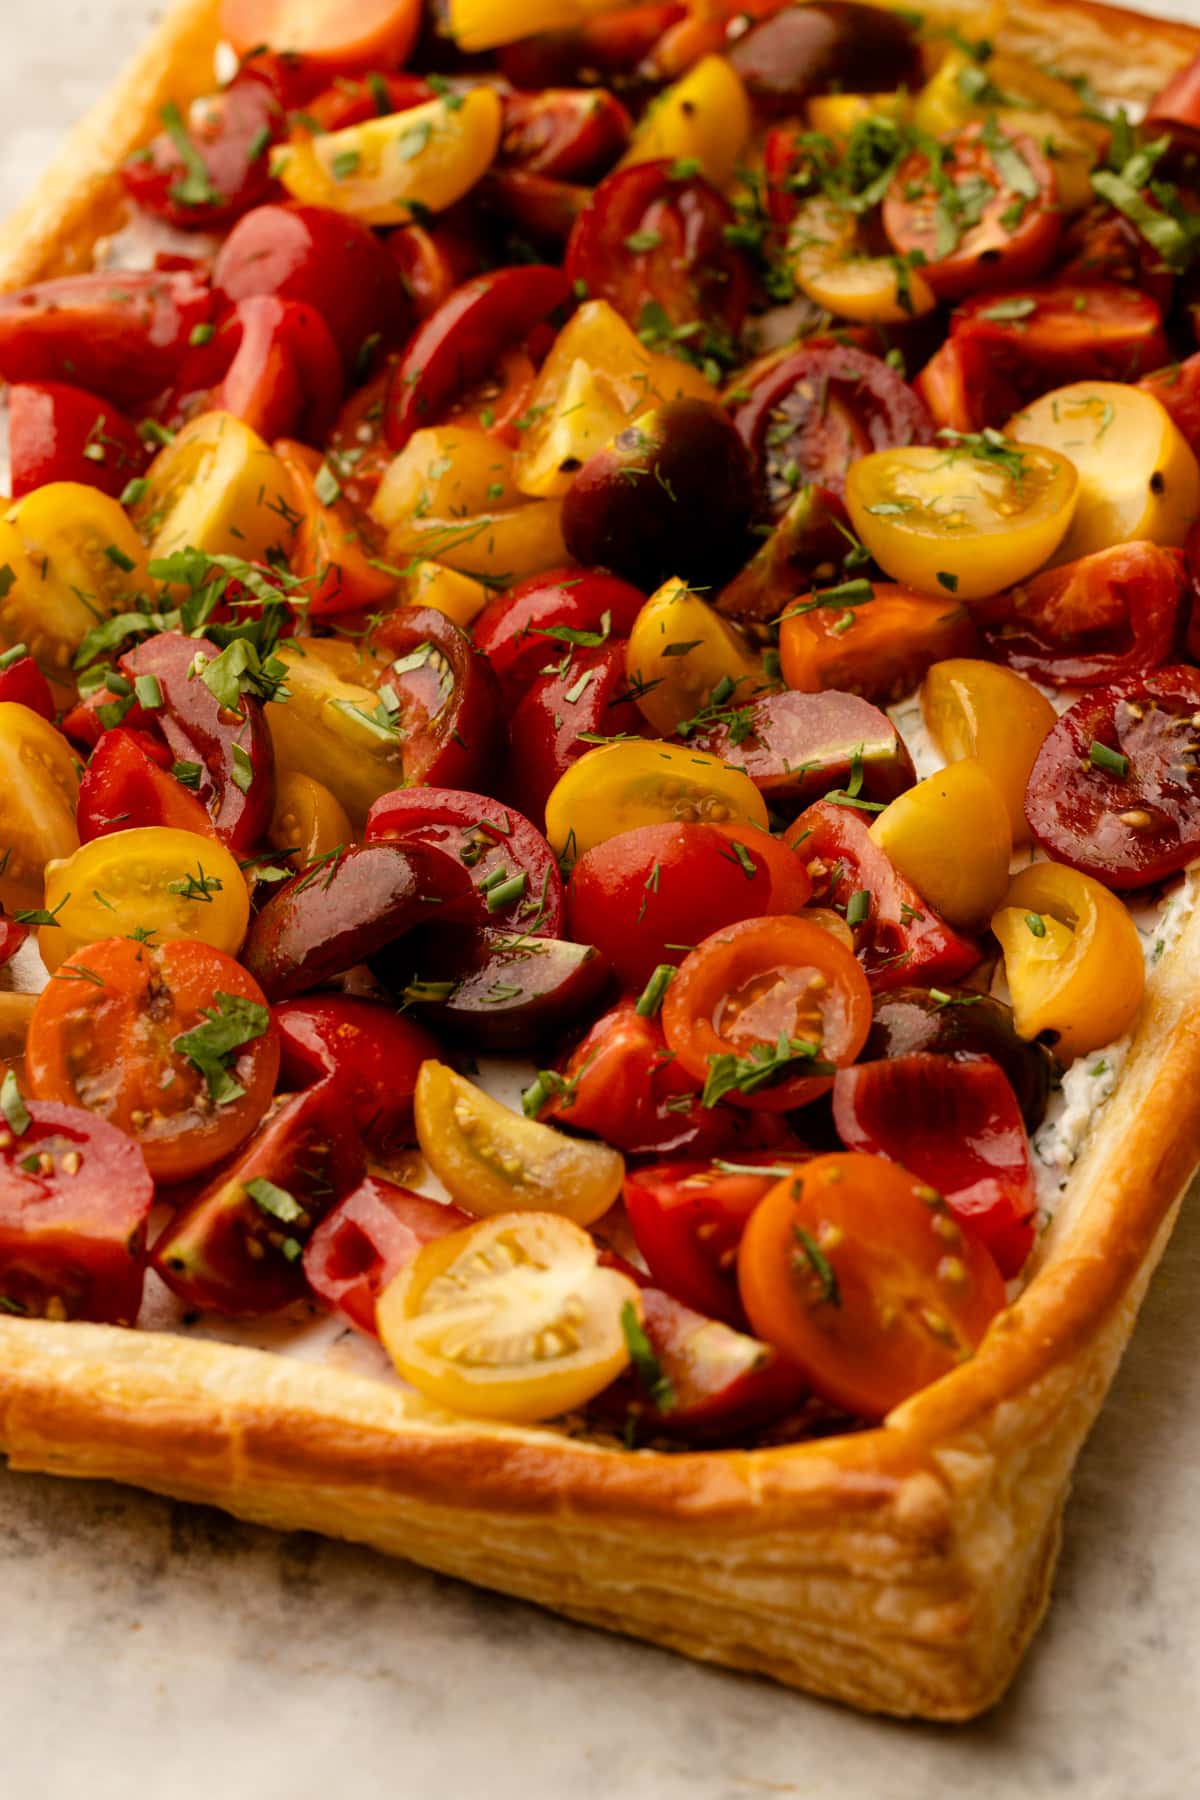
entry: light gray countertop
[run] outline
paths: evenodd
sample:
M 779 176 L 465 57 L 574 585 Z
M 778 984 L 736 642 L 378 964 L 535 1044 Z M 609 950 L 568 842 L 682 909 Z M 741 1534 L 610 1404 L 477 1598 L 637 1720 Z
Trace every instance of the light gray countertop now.
M 1200 1194 L 1177 1229 L 1112 1395 L 1080 1463 L 1051 1614 L 1008 1700 L 985 1722 L 961 1730 L 886 1725 L 598 1633 L 345 1545 L 249 1528 L 212 1512 L 111 1487 L 0 1473 L 0 1792 L 14 1800 L 82 1794 L 89 1800 L 121 1800 L 148 1788 L 166 1800 L 303 1800 L 330 1793 L 502 1800 L 744 1800 L 789 1794 L 812 1800 L 1033 1800 L 1059 1793 L 1095 1800 L 1184 1800 L 1200 1791 Z M 156 13 L 144 0 L 7 0 L 0 80 L 0 208 L 11 206 L 53 154 L 64 126 L 111 80 Z M 1175 0 L 1181 16 L 1197 16 L 1200 0 Z

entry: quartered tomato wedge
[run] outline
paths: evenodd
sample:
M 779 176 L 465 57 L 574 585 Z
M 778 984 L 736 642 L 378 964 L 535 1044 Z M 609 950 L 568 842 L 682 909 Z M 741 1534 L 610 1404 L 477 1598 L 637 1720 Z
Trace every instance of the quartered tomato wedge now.
M 115 407 L 83 389 L 59 382 L 13 384 L 8 394 L 11 492 L 14 499 L 50 482 L 66 481 L 92 485 L 117 498 L 144 469 L 150 457 L 132 422 Z
M 474 650 L 467 636 L 445 613 L 432 606 L 399 606 L 374 625 L 369 638 L 370 651 L 386 663 L 379 677 L 379 691 L 403 743 L 402 756 L 406 782 L 461 788 L 486 785 L 482 778 L 494 771 L 503 739 L 497 689 L 488 665 Z
M 995 363 L 1028 393 L 1035 394 L 1062 383 L 1094 378 L 1118 381 L 1133 380 L 1168 361 L 1161 312 L 1155 300 L 1143 292 L 1101 283 L 1057 283 L 1018 289 L 999 295 L 978 295 L 964 302 L 952 317 L 951 334 L 969 336 L 987 348 Z
M 76 820 L 81 843 L 121 829 L 158 826 L 184 830 L 198 836 L 215 836 L 207 811 L 193 793 L 171 772 L 169 752 L 163 754 L 160 742 L 138 731 L 117 727 L 104 731 L 80 783 Z
M 376 1002 L 349 995 L 319 995 L 281 1002 L 273 1011 L 280 1042 L 280 1077 L 284 1091 L 306 1088 L 329 1077 L 335 1081 L 344 1106 L 350 1108 L 356 1127 L 371 1148 L 383 1154 L 413 1141 L 413 1097 L 421 1063 L 439 1053 L 436 1041 L 419 1023 Z
M 890 1157 L 940 1193 L 952 1216 L 936 1228 L 949 1258 L 963 1239 L 958 1227 L 985 1244 L 1006 1280 L 1019 1276 L 1035 1240 L 1036 1187 L 1030 1148 L 1015 1095 L 999 1065 L 986 1056 L 914 1054 L 861 1064 L 838 1073 L 833 1094 L 834 1122 L 846 1148 Z
M 470 1225 L 472 1217 L 453 1205 L 432 1200 L 378 1176 L 368 1175 L 319 1225 L 306 1246 L 303 1259 L 304 1274 L 316 1298 L 366 1334 L 378 1336 L 375 1314 L 378 1295 L 402 1269 L 408 1266 L 425 1245 Z
M 1177 647 L 1187 576 L 1179 553 L 1142 540 L 1104 550 L 1042 573 L 1013 589 L 995 604 L 996 621 L 988 631 L 989 646 L 1012 668 L 1055 687 L 1092 686 L 1146 673 L 1172 660 Z
M 626 109 L 612 93 L 603 88 L 548 88 L 535 93 L 517 91 L 505 95 L 500 160 L 541 175 L 568 181 L 589 181 L 606 173 L 625 147 L 633 124 Z
M 786 608 L 782 618 L 779 649 L 783 675 L 790 688 L 812 695 L 828 689 L 884 703 L 898 700 L 912 689 L 931 665 L 949 657 L 970 655 L 977 645 L 976 630 L 968 609 L 948 590 L 939 598 L 910 586 L 858 579 L 802 596 Z
M 608 638 L 626 639 L 646 599 L 640 590 L 604 572 L 566 568 L 530 578 L 490 602 L 474 622 L 471 632 L 477 649 L 487 657 L 507 703 L 514 704 L 540 674 L 561 657 L 567 646 L 596 647 Z
M 551 660 L 525 691 L 509 719 L 509 752 L 506 791 L 533 819 L 546 817 L 550 798 L 575 764 L 596 744 L 640 736 L 644 722 L 631 696 L 637 689 L 627 676 L 625 644 L 609 641 L 593 649 L 550 648 Z
M 740 1293 L 755 1333 L 787 1355 L 806 1375 L 815 1394 L 855 1415 L 874 1421 L 970 1356 L 1005 1303 L 1004 1284 L 993 1260 L 980 1241 L 961 1232 L 935 1190 L 897 1165 L 877 1156 L 849 1154 L 819 1157 L 778 1183 L 755 1210 L 743 1236 L 738 1265 Z M 947 1223 L 954 1229 L 953 1243 L 944 1234 Z
M 139 207 L 177 228 L 208 231 L 230 223 L 265 197 L 271 185 L 270 148 L 285 133 L 285 111 L 269 85 L 249 70 L 239 73 L 225 90 L 194 100 L 185 120 L 172 102 L 163 110 L 166 129 L 125 160 L 120 172 L 126 190 Z
M 704 720 L 687 733 L 687 742 L 746 772 L 772 808 L 784 814 L 834 789 L 842 789 L 858 773 L 862 796 L 869 801 L 886 803 L 915 781 L 910 755 L 898 731 L 883 712 L 852 692 L 830 690 L 814 693 L 790 690 L 739 703 L 734 698 L 723 707 L 710 707 L 711 721 Z
M 53 279 L 0 297 L 0 373 L 7 382 L 69 381 L 124 407 L 141 407 L 172 380 L 194 334 L 210 325 L 213 302 L 206 282 L 196 272 L 122 272 L 118 274 L 90 273 Z

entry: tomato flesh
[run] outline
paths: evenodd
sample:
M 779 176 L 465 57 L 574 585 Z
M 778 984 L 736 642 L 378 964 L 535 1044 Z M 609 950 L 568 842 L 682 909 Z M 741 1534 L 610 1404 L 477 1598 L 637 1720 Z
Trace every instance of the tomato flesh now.
M 83 389 L 59 382 L 17 383 L 9 391 L 9 420 L 11 491 L 14 500 L 49 482 L 68 481 L 90 484 L 117 498 L 131 480 L 140 475 L 150 458 L 133 424 L 121 411 Z
M 457 860 L 472 880 L 477 898 L 479 923 L 551 938 L 563 936 L 564 894 L 557 863 L 544 837 L 523 814 L 487 796 L 449 788 L 425 787 L 398 789 L 377 799 L 367 816 L 366 842 L 422 842 Z
M 380 1177 L 369 1175 L 320 1223 L 306 1246 L 303 1259 L 304 1274 L 316 1298 L 367 1335 L 378 1336 L 374 1307 L 380 1291 L 412 1260 L 424 1245 L 470 1224 L 472 1217 L 454 1205 L 431 1200 Z
M 331 1077 L 367 1144 L 381 1156 L 412 1142 L 413 1096 L 421 1062 L 438 1054 L 438 1043 L 421 1025 L 376 1002 L 344 995 L 320 995 L 281 1002 L 273 1011 L 280 1041 L 280 1078 L 283 1089 L 304 1088 Z
M 993 653 L 1019 672 L 1057 687 L 1094 686 L 1145 673 L 1174 659 L 1186 584 L 1184 562 L 1178 552 L 1147 542 L 1116 545 L 1037 575 L 993 604 L 997 620 L 987 634 Z

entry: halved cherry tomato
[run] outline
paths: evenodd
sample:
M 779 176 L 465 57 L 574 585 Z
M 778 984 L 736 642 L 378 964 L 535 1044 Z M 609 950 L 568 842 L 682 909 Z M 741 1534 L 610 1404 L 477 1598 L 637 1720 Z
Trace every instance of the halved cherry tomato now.
M 973 757 L 998 787 L 1006 803 L 1014 844 L 1028 841 L 1029 830 L 1025 815 L 1025 793 L 1032 765 L 1057 716 L 1051 703 L 1031 683 L 1009 669 L 975 659 L 963 658 L 936 662 L 927 673 L 921 686 L 920 701 L 926 727 L 949 763 Z
M 926 989 L 914 986 L 896 988 L 875 998 L 874 1022 L 858 1066 L 877 1061 L 929 1054 L 983 1056 L 997 1063 L 1014 1090 L 1027 1131 L 1031 1134 L 1043 1123 L 1051 1096 L 1061 1082 L 1061 1068 L 1052 1051 L 1042 1042 L 1021 1037 L 1017 1032 L 1011 1007 L 992 996 L 962 989 Z
M 1160 308 L 1148 294 L 1102 283 L 1063 283 L 1018 289 L 1002 295 L 976 295 L 962 304 L 952 316 L 951 333 L 971 336 L 987 347 L 997 367 L 1033 395 L 1064 382 L 1088 379 L 1130 381 L 1168 361 Z
M 1130 218 L 1099 201 L 1069 223 L 1060 248 L 1056 280 L 1065 284 L 1091 285 L 1096 283 L 1143 292 L 1159 306 L 1164 317 L 1170 312 L 1175 288 L 1175 277 Z
M 1011 884 L 1003 906 L 992 919 L 992 929 L 1001 945 L 1017 1033 L 1028 1040 L 1049 1033 L 1064 1064 L 1121 1036 L 1136 1021 L 1145 988 L 1145 963 L 1139 934 L 1125 905 L 1095 879 L 1057 863 L 1040 862 L 1021 871 Z
M 732 826 L 694 823 L 647 825 L 608 839 L 582 855 L 572 869 L 569 893 L 571 936 L 602 949 L 624 984 L 638 991 L 661 964 L 678 963 L 688 949 L 723 926 L 743 919 L 798 912 L 810 897 L 811 884 L 801 858 L 764 832 Z
M 605 174 L 626 146 L 632 126 L 628 111 L 613 94 L 602 88 L 548 88 L 535 93 L 512 92 L 505 95 L 500 160 L 540 175 L 567 181 L 589 181 Z
M 462 425 L 485 432 L 512 450 L 519 445 L 531 403 L 537 376 L 536 365 L 526 347 L 509 345 L 498 353 L 495 367 L 464 391 L 446 413 L 447 426 Z
M 1181 150 L 1200 151 L 1200 53 L 1191 62 L 1176 73 L 1150 103 L 1144 121 L 1145 129 L 1152 139 L 1165 132 Z
M 803 485 L 814 481 L 841 497 L 845 492 L 847 472 L 854 461 L 868 452 L 931 442 L 934 427 L 921 400 L 887 362 L 859 348 L 827 344 L 798 349 L 777 360 L 755 381 L 733 415 L 737 428 L 758 464 L 772 514 L 780 518 Z
M 471 215 L 463 217 L 459 209 L 451 209 L 447 214 L 423 224 L 406 224 L 387 235 L 386 248 L 396 266 L 416 319 L 427 321 L 458 288 L 481 271 L 482 245 Z M 481 185 L 481 193 L 496 179 L 494 170 Z
M 577 760 L 560 779 L 546 802 L 546 834 L 555 851 L 576 856 L 608 838 L 642 825 L 664 822 L 702 822 L 716 824 L 745 822 L 765 828 L 768 824 L 765 803 L 748 777 L 713 758 L 678 746 L 638 741 L 607 744 L 591 750 Z
M 58 481 L 28 493 L 6 512 L 0 526 L 0 561 L 6 568 L 0 605 L 0 637 L 8 644 L 23 642 L 47 675 L 62 680 L 90 629 L 113 614 L 129 610 L 151 587 L 145 550 L 126 513 L 114 498 L 89 485 Z
M 264 44 L 276 52 L 297 52 L 313 64 L 335 73 L 375 67 L 384 68 L 402 66 L 416 43 L 422 12 L 416 0 L 302 0 L 220 0 L 220 31 L 242 56 Z
M 783 616 L 780 635 L 780 657 L 783 676 L 789 687 L 811 694 L 830 689 L 883 702 L 895 701 L 910 691 L 931 665 L 950 656 L 971 654 L 978 642 L 969 610 L 948 593 L 940 600 L 901 585 L 857 580 L 796 600 Z
M 739 35 L 730 50 L 731 62 L 742 74 L 760 115 L 794 114 L 812 94 L 868 91 L 890 92 L 901 85 L 911 88 L 920 75 L 920 59 L 914 25 L 909 16 L 874 6 L 864 8 L 830 0 L 798 10 L 762 5 L 761 0 L 747 12 L 761 21 Z
M 257 1125 L 270 1101 L 279 1065 L 279 1037 L 257 984 L 231 957 L 198 941 L 173 941 L 157 946 L 120 937 L 88 946 L 56 969 L 34 1008 L 27 1047 L 27 1076 L 34 1096 L 84 1107 L 125 1131 L 139 1144 L 154 1180 L 169 1183 L 194 1177 L 231 1154 Z
M 290 863 L 298 873 L 353 839 L 354 829 L 344 809 L 329 790 L 311 777 L 294 770 L 286 770 L 279 775 L 275 785 L 275 803 L 267 839 Z
M 637 1245 L 656 1283 L 686 1305 L 737 1328 L 746 1320 L 736 1280 L 737 1252 L 746 1224 L 757 1205 L 788 1170 L 789 1158 L 781 1151 L 751 1152 L 738 1164 L 696 1160 L 683 1160 L 649 1165 L 627 1173 L 623 1199 Z M 797 1169 L 806 1157 L 796 1157 Z
M 425 1245 L 471 1224 L 471 1216 L 453 1205 L 432 1200 L 379 1177 L 369 1174 L 319 1225 L 305 1248 L 303 1262 L 305 1277 L 317 1298 L 366 1334 L 378 1336 L 375 1313 L 377 1296 Z
M 202 838 L 216 835 L 205 807 L 150 750 L 154 742 L 142 733 L 118 726 L 104 732 L 81 779 L 77 807 L 77 824 L 81 843 L 119 829 L 160 825 L 185 830 Z
M 638 119 L 622 167 L 660 161 L 698 165 L 700 172 L 720 190 L 732 181 L 752 136 L 753 122 L 749 99 L 744 84 L 728 58 L 717 54 L 700 55 L 682 77 L 655 98 Z M 725 46 L 722 26 L 714 21 L 715 31 L 714 51 Z
M 377 1312 L 380 1336 L 401 1373 L 425 1396 L 456 1412 L 532 1423 L 581 1405 L 611 1382 L 630 1359 L 627 1319 L 636 1327 L 642 1314 L 639 1290 L 625 1275 L 598 1266 L 596 1244 L 586 1232 L 562 1217 L 537 1211 L 491 1218 L 429 1244 L 380 1295 Z
M 1200 772 L 1193 747 L 1200 701 L 1200 672 L 1187 666 L 1167 666 L 1144 677 L 1136 677 L 1087 693 L 1064 713 L 1046 739 L 1031 773 L 1026 808 L 1033 833 L 1053 857 L 1119 890 L 1148 886 L 1188 864 L 1200 851 Z
M 939 430 L 970 434 L 1001 426 L 1012 414 L 1019 402 L 1017 390 L 997 369 L 984 344 L 966 335 L 946 339 L 913 380 L 913 388 Z
M 333 1081 L 327 1080 L 282 1101 L 236 1155 L 167 1225 L 152 1247 L 152 1264 L 159 1275 L 186 1304 L 231 1315 L 258 1315 L 275 1310 L 307 1292 L 302 1263 L 304 1246 L 318 1221 L 361 1182 L 364 1172 L 362 1150 Z
M 511 706 L 562 652 L 559 647 L 586 642 L 588 637 L 626 639 L 646 599 L 640 590 L 604 572 L 564 568 L 533 577 L 516 585 L 508 594 L 493 598 L 473 623 L 472 634 L 477 649 L 486 656 L 498 680 L 505 703 Z
M 825 691 L 817 694 L 786 691 L 739 704 L 735 698 L 721 706 L 710 706 L 687 736 L 688 743 L 746 772 L 775 811 L 793 810 L 858 777 L 862 797 L 869 802 L 888 802 L 915 781 L 914 765 L 899 733 L 883 712 L 851 692 Z
M 510 450 L 475 423 L 445 421 L 442 425 L 423 427 L 412 435 L 388 468 L 372 506 L 372 516 L 382 527 L 395 531 L 397 547 L 409 548 L 408 533 L 416 529 L 419 548 L 421 523 L 429 517 L 465 521 L 467 529 L 476 515 L 509 509 L 523 501 L 513 479 L 513 458 Z
M 280 1077 L 285 1089 L 307 1087 L 330 1076 L 364 1140 L 383 1155 L 412 1141 L 413 1096 L 421 1062 L 438 1054 L 437 1041 L 420 1025 L 377 1002 L 341 995 L 318 996 L 282 1002 L 273 1010 L 281 1045 Z
M 1137 386 L 1155 397 L 1166 410 L 1194 453 L 1200 456 L 1200 351 L 1180 361 L 1143 377 Z
M 285 112 L 269 84 L 249 72 L 239 74 L 223 91 L 193 100 L 185 120 L 173 103 L 161 114 L 168 126 L 125 160 L 119 172 L 126 190 L 137 205 L 176 228 L 208 231 L 226 226 L 264 198 L 271 184 L 270 147 L 286 132 Z
M 845 1148 L 889 1157 L 942 1194 L 955 1225 L 945 1218 L 937 1229 L 949 1257 L 963 1240 L 958 1225 L 986 1246 L 1005 1280 L 1020 1275 L 1035 1238 L 1036 1188 L 1030 1150 L 1016 1097 L 999 1065 L 986 1056 L 914 1054 L 861 1064 L 838 1073 L 833 1092 L 834 1121 Z
M 1004 1285 L 994 1262 L 980 1241 L 956 1231 L 957 1243 L 943 1234 L 950 1213 L 936 1192 L 898 1166 L 879 1157 L 849 1154 L 819 1157 L 773 1188 L 749 1220 L 739 1255 L 739 1288 L 755 1332 L 798 1364 L 817 1394 L 861 1417 L 878 1420 L 913 1393 L 950 1371 L 977 1348 L 992 1320 L 1005 1305 Z
M 351 505 L 364 510 L 368 508 L 392 459 L 392 452 L 383 439 L 384 398 L 390 377 L 390 361 L 379 373 L 349 396 L 329 436 L 327 450 L 343 493 Z
M 283 438 L 272 446 L 290 479 L 294 500 L 302 516 L 290 549 L 290 571 L 305 583 L 304 598 L 314 619 L 379 607 L 395 592 L 396 578 L 378 567 L 383 541 L 368 513 L 357 509 L 343 491 L 335 471 L 338 458 L 325 458 L 305 444 Z
M 273 295 L 256 295 L 238 302 L 207 343 L 188 352 L 181 364 L 175 386 L 162 403 L 163 418 L 174 428 L 201 413 L 220 412 L 239 419 L 267 441 L 296 435 L 322 443 L 342 404 L 341 365 L 336 345 L 322 315 L 313 307 Z
M 979 962 L 979 948 L 968 938 L 952 930 L 917 893 L 872 838 L 865 818 L 852 806 L 822 800 L 807 808 L 789 831 L 786 839 L 806 863 L 818 902 L 849 918 L 852 913 L 856 948 L 873 990 L 878 992 L 913 982 L 954 983 Z
M 967 757 L 954 761 L 901 794 L 876 817 L 869 834 L 906 879 L 953 926 L 967 930 L 983 927 L 1007 888 L 1013 841 L 1007 798 L 977 759 Z
M 110 404 L 78 387 L 59 382 L 15 383 L 8 394 L 11 492 L 15 499 L 51 482 L 65 481 L 91 485 L 117 498 L 146 465 L 150 456 L 131 421 Z
M 546 672 L 533 681 L 517 705 L 509 720 L 509 760 L 505 790 L 530 817 L 544 819 L 551 793 L 577 761 L 598 741 L 640 735 L 644 725 L 631 697 L 633 690 L 626 674 L 625 645 L 608 642 L 596 648 L 566 649 L 546 666 Z
M 137 407 L 150 399 L 172 380 L 195 331 L 210 324 L 212 299 L 206 282 L 194 271 L 172 273 L 123 271 L 59 277 L 0 297 L 0 376 L 9 382 L 69 381 L 122 406 Z
M 748 918 L 709 935 L 685 957 L 663 1000 L 663 1027 L 667 1042 L 686 1072 L 704 1085 L 704 1103 L 714 1105 L 727 1096 L 732 1104 L 770 1112 L 787 1111 L 828 1091 L 834 1069 L 851 1064 L 864 1044 L 872 1017 L 868 983 L 853 954 L 819 926 L 801 917 Z
M 290 483 L 283 468 L 264 441 L 247 424 L 227 413 L 209 412 L 192 419 L 156 456 L 143 480 L 145 485 L 132 509 L 134 521 L 149 539 L 152 556 L 161 559 L 187 549 L 230 555 L 253 562 L 264 561 L 286 541 L 291 514 Z
M 279 779 L 293 773 L 310 773 L 335 799 L 354 824 L 361 824 L 372 801 L 404 781 L 403 741 L 378 693 L 384 665 L 361 644 L 327 638 L 301 637 L 278 646 L 276 653 L 286 667 L 287 701 L 267 703 L 266 709 Z
M 634 623 L 626 650 L 626 666 L 638 708 L 654 730 L 668 736 L 704 709 L 714 691 L 724 694 L 727 700 L 745 703 L 769 686 L 762 660 L 740 629 L 723 618 L 706 600 L 681 581 L 669 579 L 645 602 Z
M 698 329 L 686 342 L 703 354 L 705 329 L 725 343 L 740 330 L 750 301 L 751 271 L 745 252 L 729 243 L 725 232 L 735 223 L 732 209 L 716 188 L 699 175 L 680 175 L 670 160 L 656 160 L 618 169 L 599 184 L 575 226 L 566 251 L 565 270 L 572 283 L 584 282 L 589 297 L 606 299 L 636 330 L 655 328 L 655 336 L 690 327 Z
M 837 318 L 872 326 L 903 325 L 933 313 L 938 301 L 913 258 L 876 255 L 864 233 L 859 214 L 834 197 L 822 193 L 802 201 L 788 232 L 789 267 L 798 293 Z
M 811 484 L 800 489 L 750 560 L 718 593 L 714 603 L 720 614 L 746 623 L 763 624 L 777 620 L 786 604 L 816 581 L 833 580 L 848 550 L 843 504 L 830 490 Z
M 304 103 L 302 110 L 292 118 L 293 129 L 299 132 L 332 132 L 369 119 L 399 113 L 434 97 L 434 90 L 422 75 L 407 72 L 389 73 L 373 70 L 363 77 L 340 76 L 329 86 Z
M 53 725 L 57 717 L 57 710 L 49 683 L 30 655 L 23 653 L 23 647 L 18 645 L 0 656 L 0 702 L 11 702 L 25 706 Z
M 939 298 L 955 300 L 984 288 L 995 290 L 1026 283 L 1040 276 L 1053 260 L 1062 232 L 1053 167 L 1036 140 L 1026 133 L 1009 136 L 993 118 L 985 124 L 971 123 L 947 142 L 917 150 L 898 166 L 884 200 L 882 222 L 894 250 L 903 257 L 919 251 L 921 275 Z
M 29 1123 L 21 1132 L 7 1127 L 0 1137 L 0 1312 L 61 1319 L 79 1318 L 124 1325 L 134 1324 L 142 1299 L 147 1222 L 155 1192 L 140 1148 L 128 1134 L 77 1107 L 36 1100 L 28 1106 Z
M 990 648 L 1014 669 L 1057 687 L 1091 686 L 1146 673 L 1174 658 L 1187 576 L 1179 552 L 1141 541 L 1114 546 L 1035 576 L 1003 597 L 1003 610 L 987 632 Z
M 78 845 L 76 815 L 79 787 L 79 765 L 65 738 L 42 717 L 23 704 L 11 701 L 0 704 L 0 839 L 6 852 L 0 870 L 0 903 L 10 911 L 41 906 L 45 871 L 57 858 L 69 858 Z
M 403 764 L 406 783 L 465 789 L 484 786 L 495 773 L 500 755 L 503 732 L 497 688 L 486 661 L 476 653 L 467 635 L 444 613 L 431 606 L 404 605 L 388 613 L 373 626 L 368 642 L 372 653 L 389 659 L 381 674 L 379 690 L 403 737 Z

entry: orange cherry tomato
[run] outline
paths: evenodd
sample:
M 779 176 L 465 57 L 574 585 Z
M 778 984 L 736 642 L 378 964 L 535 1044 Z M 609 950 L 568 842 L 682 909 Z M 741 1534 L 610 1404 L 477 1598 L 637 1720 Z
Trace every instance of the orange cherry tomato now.
M 516 450 L 523 438 L 517 423 L 529 411 L 537 379 L 537 370 L 527 348 L 510 345 L 499 351 L 494 369 L 464 392 L 446 414 L 443 424 L 466 426 L 489 433 Z
M 821 926 L 798 916 L 772 916 L 741 921 L 709 935 L 685 958 L 667 991 L 661 1013 L 666 1042 L 683 1070 L 704 1086 L 704 1103 L 711 1106 L 723 1098 L 747 1108 L 779 1113 L 802 1104 L 828 1090 L 834 1068 L 851 1065 L 864 1045 L 872 1017 L 871 989 L 854 955 Z
M 875 1420 L 971 1356 L 1006 1300 L 999 1269 L 981 1242 L 962 1231 L 937 1192 L 885 1158 L 852 1152 L 817 1157 L 774 1186 L 755 1209 L 743 1234 L 738 1261 L 739 1293 L 755 1333 L 795 1362 L 820 1398 L 861 1418 Z
M 421 0 L 221 0 L 219 15 L 220 33 L 243 56 L 260 45 L 277 52 L 297 52 L 332 71 L 396 67 L 404 63 L 417 39 L 422 13 Z
M 304 593 L 314 619 L 350 611 L 379 609 L 394 594 L 396 579 L 376 566 L 383 553 L 382 537 L 373 521 L 355 507 L 342 491 L 336 456 L 323 460 L 319 452 L 294 440 L 280 439 L 272 447 L 291 480 L 294 501 L 302 515 L 289 549 L 290 570 L 309 584 Z
M 172 1183 L 200 1174 L 233 1152 L 259 1124 L 273 1093 L 280 1057 L 279 1036 L 258 984 L 232 957 L 195 939 L 177 939 L 158 945 L 115 937 L 79 950 L 59 966 L 36 1002 L 30 1024 L 26 1066 L 29 1089 L 34 1096 L 88 1109 L 128 1133 L 139 1144 L 153 1178 Z
M 783 619 L 779 647 L 783 677 L 789 687 L 810 693 L 830 689 L 859 694 L 873 701 L 895 701 L 912 690 L 932 664 L 950 657 L 973 655 L 978 641 L 967 609 L 948 594 L 941 600 L 892 583 L 844 583 L 847 598 L 841 603 L 838 589 L 801 597 Z
M 297 770 L 282 770 L 277 777 L 274 809 L 268 835 L 271 846 L 286 857 L 298 872 L 352 841 L 355 835 L 353 825 L 341 804 L 328 788 L 312 777 Z

